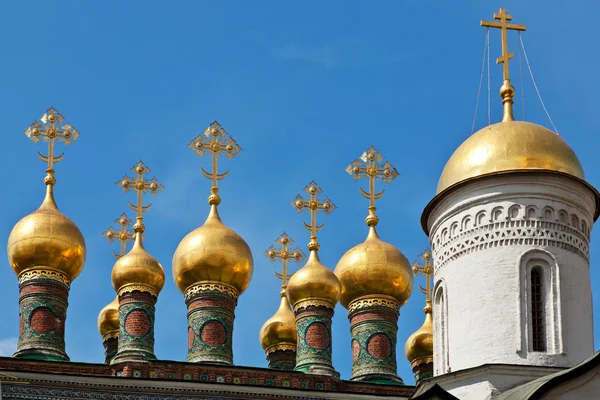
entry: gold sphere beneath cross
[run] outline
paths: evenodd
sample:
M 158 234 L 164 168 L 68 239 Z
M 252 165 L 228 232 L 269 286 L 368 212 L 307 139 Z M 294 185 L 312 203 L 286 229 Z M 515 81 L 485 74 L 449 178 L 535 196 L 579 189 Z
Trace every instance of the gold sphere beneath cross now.
M 251 251 L 247 243 L 235 232 L 223 224 L 218 215 L 216 205 L 212 205 L 210 213 L 204 224 L 187 235 L 179 244 L 174 255 L 172 264 L 173 278 L 180 291 L 184 293 L 191 286 L 204 282 L 217 282 L 234 287 L 241 295 L 249 285 L 253 272 L 253 259 Z
M 318 258 L 317 251 L 312 249 L 308 261 L 303 267 L 293 274 L 289 281 L 287 289 L 288 298 L 293 308 L 300 302 L 311 299 L 324 300 L 330 303 L 334 306 L 339 300 L 341 288 L 339 280 L 333 272 L 322 264 Z
M 456 184 L 478 177 L 511 172 L 534 171 L 550 171 L 563 173 L 584 180 L 584 172 L 578 158 L 566 142 L 557 134 L 541 126 L 532 123 L 521 121 L 505 121 L 488 126 L 475 133 L 460 145 L 448 161 L 440 177 L 437 189 L 437 194 Z
M 411 265 L 405 256 L 395 247 L 379 239 L 374 227 L 370 227 L 369 234 L 365 241 L 347 251 L 338 262 L 335 272 L 341 283 L 341 293 L 340 302 L 346 309 L 351 302 L 361 297 L 372 295 L 383 295 L 393 297 L 402 306 L 406 303 L 412 293 L 413 283 L 413 274 Z
M 120 328 L 119 315 L 119 306 L 118 297 L 115 297 L 115 299 L 101 310 L 98 317 L 98 330 L 103 338 L 106 334 L 111 335 L 115 337 L 117 336 Z
M 425 313 L 426 315 L 425 320 L 422 326 L 408 338 L 405 344 L 405 355 L 413 367 L 420 364 L 430 362 L 433 355 L 433 341 L 432 318 L 431 311 Z
M 297 334 L 294 314 L 287 299 L 285 289 L 281 293 L 281 300 L 280 305 L 276 313 L 264 323 L 261 329 L 259 337 L 262 348 L 266 351 L 270 348 L 277 345 L 286 344 L 296 346 L 297 342 Z
M 164 285 L 165 277 L 163 268 L 161 264 L 144 249 L 141 237 L 141 233 L 137 233 L 135 239 L 134 245 L 129 252 L 117 260 L 113 268 L 111 277 L 114 289 L 118 292 L 126 286 L 142 286 L 154 290 L 156 296 L 161 291 Z
M 86 257 L 86 248 L 84 238 L 76 224 L 58 210 L 53 197 L 52 186 L 48 186 L 46 196 L 41 206 L 34 212 L 21 219 L 13 228 L 10 234 L 8 242 L 8 256 L 10 265 L 18 277 L 23 271 L 49 270 L 65 274 L 72 281 L 79 275 L 83 268 Z

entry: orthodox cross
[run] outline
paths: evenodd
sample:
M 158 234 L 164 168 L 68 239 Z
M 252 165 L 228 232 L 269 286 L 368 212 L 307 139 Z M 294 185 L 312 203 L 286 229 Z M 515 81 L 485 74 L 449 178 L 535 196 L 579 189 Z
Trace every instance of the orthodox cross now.
M 307 202 L 298 194 L 295 199 L 295 200 L 290 203 L 296 208 L 298 212 L 302 212 L 304 210 L 309 210 L 311 217 L 310 225 L 303 222 L 304 225 L 311 233 L 310 241 L 308 247 L 309 250 L 318 250 L 319 246 L 317 239 L 316 233 L 322 229 L 323 225 L 318 226 L 316 218 L 318 211 L 322 210 L 327 215 L 328 215 L 337 208 L 327 197 L 322 202 L 317 198 L 317 194 L 322 194 L 322 190 L 314 180 L 302 190 L 309 194 L 309 198 Z
M 274 241 L 281 244 L 280 250 L 271 245 L 264 254 L 272 263 L 277 259 L 281 260 L 282 264 L 282 274 L 275 271 L 275 275 L 282 280 L 282 288 L 286 289 L 289 278 L 294 274 L 290 274 L 288 270 L 288 262 L 290 259 L 297 263 L 299 263 L 305 256 L 297 246 L 292 252 L 289 246 L 294 242 L 285 232 Z
M 35 144 L 40 140 L 48 143 L 48 155 L 45 156 L 38 152 L 38 156 L 42 161 L 47 163 L 47 169 L 51 184 L 54 184 L 54 179 L 52 176 L 54 172 L 53 165 L 64 158 L 64 153 L 58 156 L 54 156 L 54 149 L 55 141 L 61 142 L 68 145 L 78 138 L 79 132 L 69 124 L 63 124 L 64 118 L 57 110 L 51 107 L 46 112 L 40 119 L 42 123 L 36 121 L 29 126 L 25 133 Z
M 127 253 L 126 249 L 128 241 L 133 241 L 135 237 L 133 233 L 127 228 L 133 223 L 124 212 L 123 213 L 115 222 L 120 225 L 120 229 L 116 230 L 111 226 L 101 235 L 104 237 L 111 243 L 115 240 L 120 242 L 120 253 L 113 251 L 114 256 L 118 259 Z
M 154 195 L 165 187 L 154 177 L 152 179 L 148 180 L 144 175 L 150 172 L 150 169 L 141 161 L 140 161 L 129 170 L 137 174 L 137 177 L 130 177 L 126 175 L 115 184 L 122 187 L 127 194 L 130 188 L 137 192 L 137 202 L 135 205 L 128 201 L 129 206 L 136 212 L 136 224 L 132 227 L 135 233 L 142 233 L 145 228 L 142 223 L 143 219 L 143 212 L 147 211 L 152 205 L 143 206 L 143 194 L 148 193 Z
M 216 120 L 207 127 L 203 133 L 204 137 L 201 134 L 194 138 L 188 145 L 199 157 L 211 152 L 212 158 L 212 168 L 210 173 L 201 168 L 202 174 L 207 178 L 212 180 L 212 184 L 211 191 L 212 195 L 209 199 L 209 204 L 219 205 L 220 199 L 217 194 L 218 193 L 217 182 L 225 178 L 229 171 L 219 174 L 218 171 L 218 161 L 220 154 L 231 159 L 241 152 L 241 148 L 237 143 L 224 129 Z
M 419 285 L 419 289 L 426 295 L 426 301 L 428 304 L 431 303 L 432 291 L 431 282 L 434 271 L 432 261 L 432 255 L 430 250 L 426 249 L 419 257 L 425 262 L 421 263 L 420 264 L 418 260 L 413 263 L 413 271 L 416 276 L 421 275 L 425 276 L 426 280 L 426 287 L 424 288 Z
M 378 222 L 378 218 L 375 214 L 375 200 L 380 198 L 384 195 L 385 189 L 378 193 L 375 192 L 375 180 L 380 179 L 386 183 L 393 181 L 399 175 L 395 167 L 387 161 L 382 164 L 383 158 L 379 152 L 373 147 L 369 147 L 360 158 L 352 162 L 346 169 L 349 174 L 358 181 L 359 179 L 364 178 L 369 179 L 369 192 L 367 192 L 360 187 L 360 191 L 362 195 L 370 200 L 369 211 L 369 215 L 367 218 L 367 226 L 376 226 Z
M 506 13 L 506 8 L 500 8 L 500 13 L 494 13 L 494 19 L 499 20 L 499 22 L 493 21 L 481 21 L 480 25 L 485 27 L 498 28 L 501 30 L 502 56 L 497 58 L 497 64 L 503 63 L 503 74 L 504 80 L 510 80 L 508 62 L 514 55 L 514 53 L 508 51 L 508 47 L 507 30 L 526 31 L 526 25 L 507 23 L 512 20 L 512 15 Z

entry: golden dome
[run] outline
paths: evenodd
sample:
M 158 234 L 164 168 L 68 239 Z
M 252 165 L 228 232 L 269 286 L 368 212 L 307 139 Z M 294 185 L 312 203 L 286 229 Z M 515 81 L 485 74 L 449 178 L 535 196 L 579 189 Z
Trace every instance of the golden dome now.
M 118 293 L 124 286 L 131 286 L 140 285 L 154 289 L 156 296 L 161 291 L 164 285 L 165 277 L 162 265 L 146 251 L 143 245 L 141 237 L 141 233 L 136 233 L 134 244 L 130 251 L 116 262 L 112 271 L 112 282 L 115 289 Z
M 253 272 L 253 259 L 251 251 L 246 242 L 235 232 L 223 224 L 219 217 L 216 205 L 211 205 L 211 209 L 208 217 L 203 225 L 188 234 L 179 244 L 174 255 L 172 265 L 173 277 L 177 286 L 182 293 L 191 286 L 203 282 L 216 282 L 232 286 L 241 294 L 249 285 Z
M 334 305 L 338 302 L 340 296 L 341 286 L 339 281 L 335 274 L 321 263 L 316 250 L 311 250 L 308 261 L 303 267 L 293 274 L 289 281 L 287 290 L 289 301 L 294 308 L 300 301 L 312 299 L 320 300 L 324 300 Z
M 431 305 L 426 306 L 426 316 L 423 325 L 409 337 L 405 345 L 405 353 L 408 360 L 412 366 L 424 363 L 433 362 L 432 358 L 433 356 L 433 339 L 432 322 Z
M 485 127 L 469 137 L 466 141 L 462 143 L 449 159 L 442 173 L 438 183 L 437 194 L 458 183 L 477 177 L 501 173 L 527 171 L 550 171 L 563 173 L 584 180 L 584 173 L 581 165 L 576 155 L 566 142 L 557 134 L 541 126 L 532 123 L 521 121 L 505 121 Z
M 341 283 L 341 292 L 340 303 L 347 308 L 349 304 L 357 298 L 369 295 L 386 295 L 395 298 L 400 306 L 404 305 L 412 293 L 413 281 L 413 275 L 411 265 L 405 256 L 395 247 L 380 240 L 373 225 L 365 241 L 349 250 L 343 255 L 336 267 L 335 272 Z
M 117 337 L 120 328 L 119 315 L 119 306 L 118 297 L 115 297 L 115 299 L 101 310 L 98 317 L 98 329 L 103 339 L 105 335 L 110 335 L 110 337 Z
M 286 296 L 286 291 L 282 290 L 280 294 L 281 298 L 280 306 L 275 314 L 265 322 L 261 329 L 259 337 L 261 345 L 265 351 L 274 346 L 285 344 L 286 345 L 293 345 L 295 348 L 297 341 L 297 335 L 295 323 L 295 317 Z
M 52 184 L 47 184 L 45 200 L 36 211 L 23 218 L 15 225 L 10 234 L 8 242 L 8 256 L 11 267 L 18 276 L 24 271 L 41 270 L 57 271 L 66 274 L 72 281 L 78 276 L 83 268 L 86 257 L 86 250 L 84 238 L 76 224 L 59 211 L 54 200 Z

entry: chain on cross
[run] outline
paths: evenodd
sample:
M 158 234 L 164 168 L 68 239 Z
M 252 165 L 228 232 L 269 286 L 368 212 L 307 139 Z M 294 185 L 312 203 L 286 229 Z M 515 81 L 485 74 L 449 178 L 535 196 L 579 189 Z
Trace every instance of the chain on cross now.
M 54 151 L 55 141 L 61 142 L 66 145 L 70 144 L 78 138 L 79 132 L 68 123 L 63 124 L 64 118 L 57 110 L 51 107 L 46 112 L 40 119 L 42 123 L 36 121 L 29 126 L 25 132 L 26 136 L 30 138 L 35 143 L 41 140 L 48 143 L 48 154 L 45 156 L 38 152 L 38 156 L 42 161 L 47 163 L 47 172 L 46 183 L 52 185 L 55 183 L 54 172 L 54 164 L 59 162 L 64 158 L 64 153 L 58 156 L 54 156 Z
M 265 251 L 264 255 L 272 262 L 278 259 L 282 261 L 282 274 L 275 271 L 275 275 L 282 280 L 282 288 L 285 289 L 289 280 L 294 273 L 289 273 L 288 266 L 289 260 L 298 263 L 306 257 L 298 247 L 293 250 L 289 248 L 294 242 L 285 232 L 277 238 L 274 242 L 281 244 L 281 248 L 279 249 L 272 245 Z
M 201 171 L 204 176 L 212 181 L 211 194 L 209 198 L 209 204 L 219 205 L 220 201 L 217 185 L 218 181 L 223 179 L 227 176 L 229 171 L 219 174 L 218 167 L 219 156 L 222 155 L 231 159 L 241 152 L 241 148 L 237 143 L 224 129 L 216 120 L 206 128 L 204 132 L 193 139 L 188 145 L 194 152 L 200 156 L 210 153 L 212 157 L 212 167 L 210 173 L 201 168 Z
M 309 211 L 311 216 L 311 220 L 310 224 L 303 222 L 304 225 L 311 233 L 310 241 L 308 247 L 309 250 L 319 250 L 319 246 L 316 233 L 322 229 L 323 225 L 317 225 L 317 213 L 322 210 L 327 216 L 336 209 L 336 206 L 332 203 L 330 199 L 326 198 L 321 202 L 316 196 L 324 191 L 313 181 L 303 189 L 309 196 L 308 200 L 304 200 L 299 193 L 291 204 L 296 208 L 299 213 L 305 210 Z
M 431 282 L 434 272 L 432 255 L 430 249 L 425 249 L 420 257 L 424 262 L 415 261 L 413 264 L 413 272 L 416 276 L 421 275 L 426 278 L 426 287 L 424 288 L 419 285 L 420 291 L 426 295 L 426 301 L 431 304 L 432 291 Z
M 131 189 L 137 192 L 137 202 L 135 205 L 128 201 L 130 208 L 136 211 L 136 223 L 133 227 L 134 232 L 141 234 L 145 229 L 142 223 L 143 219 L 143 212 L 147 211 L 152 205 L 143 206 L 143 194 L 148 193 L 154 195 L 165 187 L 155 178 L 147 179 L 144 175 L 148 174 L 151 170 L 141 161 L 140 161 L 130 169 L 133 172 L 138 175 L 135 177 L 130 177 L 126 175 L 117 182 L 117 185 L 123 188 L 126 193 Z
M 369 208 L 369 215 L 367 218 L 367 226 L 376 226 L 379 220 L 375 213 L 376 209 L 375 205 L 375 201 L 383 196 L 385 189 L 378 193 L 375 192 L 375 180 L 379 179 L 386 183 L 393 181 L 399 174 L 394 166 L 386 160 L 382 165 L 383 157 L 374 147 L 369 147 L 362 155 L 362 156 L 351 163 L 346 170 L 351 176 L 357 180 L 364 178 L 369 180 L 369 190 L 368 192 L 360 188 L 361 194 L 370 201 Z
M 113 241 L 116 240 L 120 243 L 120 252 L 118 253 L 113 250 L 113 255 L 118 259 L 125 255 L 127 251 L 127 244 L 129 241 L 133 241 L 135 237 L 133 232 L 127 228 L 132 225 L 132 222 L 124 212 L 119 218 L 114 221 L 121 227 L 116 230 L 111 226 L 104 232 L 103 232 L 102 236 L 107 239 L 108 242 L 112 244 Z

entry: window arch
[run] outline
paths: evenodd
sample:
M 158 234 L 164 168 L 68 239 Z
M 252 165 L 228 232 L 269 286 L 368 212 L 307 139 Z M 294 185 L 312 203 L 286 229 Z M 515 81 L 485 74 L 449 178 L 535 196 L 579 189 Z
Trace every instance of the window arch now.
M 519 305 L 519 315 L 521 331 L 520 347 L 516 350 L 524 356 L 534 352 L 543 352 L 547 354 L 558 354 L 562 352 L 562 336 L 561 317 L 559 277 L 560 268 L 552 254 L 544 250 L 536 249 L 525 252 L 520 258 L 517 264 L 520 287 L 518 299 Z
M 440 280 L 435 284 L 434 295 L 434 303 L 433 314 L 434 324 L 433 328 L 434 338 L 434 375 L 440 375 L 449 372 L 448 333 L 448 320 L 447 297 L 447 292 L 444 281 Z

